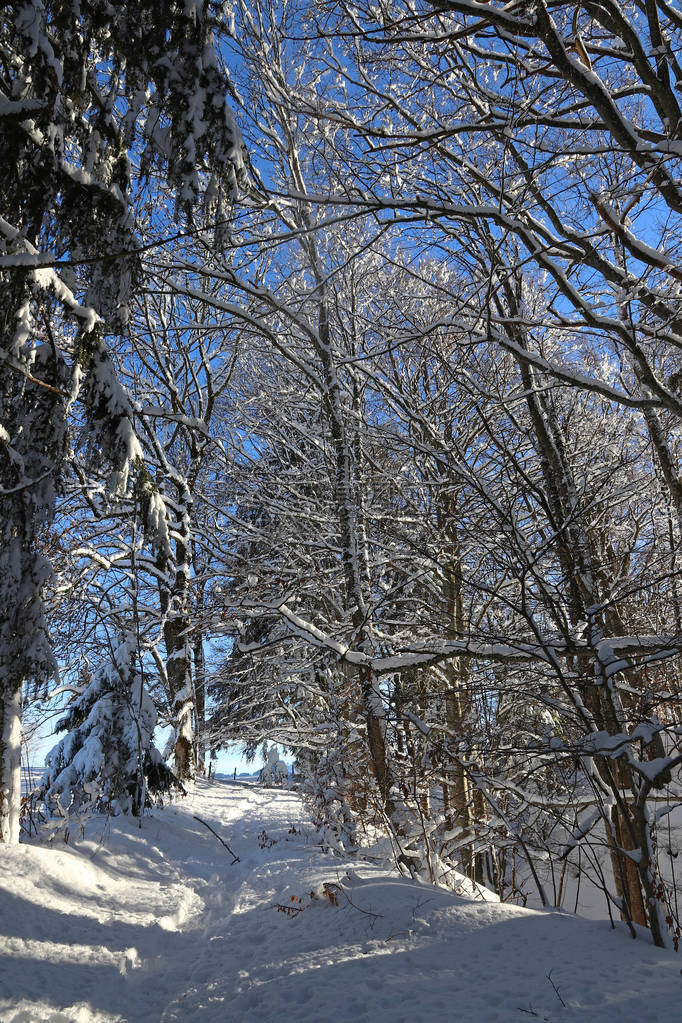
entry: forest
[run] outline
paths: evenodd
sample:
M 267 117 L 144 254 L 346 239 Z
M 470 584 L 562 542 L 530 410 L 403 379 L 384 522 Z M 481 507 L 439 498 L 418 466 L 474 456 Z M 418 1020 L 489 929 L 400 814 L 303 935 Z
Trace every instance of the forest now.
M 673 0 L 144 0 L 9 0 L 0 13 L 0 858 L 40 825 L 74 832 L 89 814 L 141 816 L 205 775 L 218 749 L 237 742 L 254 758 L 266 743 L 293 758 L 296 783 L 326 848 L 349 857 L 379 842 L 402 877 L 452 889 L 463 881 L 508 903 L 572 909 L 583 882 L 606 917 L 655 945 L 677 950 L 682 923 L 677 859 L 682 840 L 682 11 Z M 41 780 L 22 793 L 22 734 L 46 718 L 56 732 Z

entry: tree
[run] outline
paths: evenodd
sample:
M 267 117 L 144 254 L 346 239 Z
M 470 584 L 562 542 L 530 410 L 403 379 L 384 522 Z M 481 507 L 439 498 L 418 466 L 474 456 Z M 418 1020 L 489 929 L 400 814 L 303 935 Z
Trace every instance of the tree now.
M 88 679 L 86 675 L 81 693 L 57 725 L 56 731 L 67 731 L 66 735 L 46 757 L 46 771 L 40 786 L 49 809 L 56 807 L 63 817 L 104 806 L 111 812 L 141 814 L 146 798 L 146 775 L 158 762 L 161 756 L 153 749 L 152 741 L 156 720 L 156 710 L 137 665 L 136 636 L 131 632 L 112 648 L 110 656 Z
M 510 351 L 518 362 L 539 478 L 526 472 L 526 504 L 548 521 L 551 557 L 541 572 L 534 521 L 503 494 L 487 501 L 518 565 L 507 568 L 519 589 L 511 602 L 517 613 L 497 635 L 515 649 L 535 636 L 539 660 L 550 659 L 582 746 L 581 766 L 607 806 L 601 815 L 615 859 L 614 879 L 625 918 L 650 926 L 657 944 L 665 933 L 657 867 L 650 861 L 653 833 L 647 802 L 653 785 L 662 785 L 680 756 L 671 732 L 662 744 L 659 712 L 666 702 L 648 700 L 649 650 L 676 659 L 680 644 L 665 628 L 658 636 L 640 616 L 634 635 L 628 632 L 625 594 L 612 584 L 597 560 L 619 547 L 618 526 L 611 520 L 608 540 L 594 528 L 594 510 L 579 478 L 551 392 L 557 383 L 604 398 L 621 415 L 641 416 L 674 516 L 679 500 L 674 442 L 663 426 L 680 417 L 675 366 L 678 348 L 679 159 L 676 140 L 680 111 L 672 82 L 681 78 L 672 42 L 681 25 L 667 4 L 564 4 L 498 5 L 441 0 L 424 6 L 345 4 L 326 10 L 317 23 L 326 38 L 342 25 L 351 41 L 327 50 L 326 63 L 344 84 L 335 98 L 333 85 L 314 111 L 301 89 L 295 101 L 339 136 L 342 125 L 360 141 L 336 143 L 345 160 L 354 153 L 360 196 L 348 195 L 345 202 L 397 227 L 426 218 L 429 239 L 459 266 L 463 286 L 447 322 L 476 343 Z M 672 752 L 652 773 L 645 735 Z M 655 572 L 630 584 L 650 598 L 659 587 Z M 349 87 L 359 99 L 354 110 L 345 101 Z M 653 568 L 656 539 L 651 535 L 649 567 Z M 477 656 L 496 657 L 491 646 Z
M 53 515 L 55 496 L 67 451 L 67 425 L 79 397 L 88 407 L 92 432 L 90 452 L 113 467 L 105 491 L 113 497 L 125 491 L 130 468 L 142 454 L 133 430 L 131 405 L 114 375 L 105 337 L 125 330 L 131 297 L 141 280 L 138 221 L 145 194 L 138 186 L 146 180 L 175 191 L 178 210 L 190 220 L 201 196 L 220 225 L 244 175 L 240 136 L 225 101 L 226 85 L 214 38 L 227 28 L 209 4 L 187 11 L 184 4 L 150 2 L 116 9 L 100 0 L 82 3 L 77 10 L 56 0 L 16 0 L 0 14 L 0 139 L 7 169 L 0 184 L 2 265 L 0 425 L 0 518 L 4 534 L 0 562 L 2 620 L 0 624 L 0 841 L 18 841 L 18 746 L 21 687 L 32 680 L 40 685 L 55 669 L 42 611 L 41 592 L 49 567 L 39 551 L 40 531 Z
M 120 371 L 137 395 L 141 413 L 140 437 L 149 477 L 139 493 L 143 521 L 147 521 L 146 502 L 158 500 L 165 520 L 162 542 L 147 530 L 153 557 L 138 560 L 138 566 L 156 586 L 160 630 L 165 651 L 165 664 L 161 672 L 167 719 L 172 725 L 176 775 L 184 779 L 203 769 L 203 732 L 205 717 L 205 661 L 206 617 L 203 610 L 205 593 L 219 575 L 223 554 L 225 521 L 215 509 L 224 493 L 225 445 L 230 426 L 224 412 L 236 359 L 234 334 L 199 301 L 166 294 L 161 291 L 147 294 L 140 304 L 139 317 L 131 331 L 130 363 Z M 216 529 L 219 518 L 224 530 Z
M 339 366 L 346 344 L 353 346 L 353 329 L 341 321 L 334 306 L 340 295 L 328 278 L 340 270 L 347 254 L 338 234 L 323 232 L 305 198 L 309 171 L 324 149 L 324 144 L 290 123 L 284 97 L 289 75 L 299 80 L 306 75 L 302 53 L 291 70 L 282 40 L 282 28 L 292 12 L 288 6 L 280 14 L 272 12 L 257 22 L 244 10 L 237 43 L 249 75 L 254 104 L 250 112 L 256 132 L 264 134 L 271 163 L 272 186 L 263 186 L 262 192 L 271 209 L 270 224 L 255 242 L 263 258 L 240 273 L 228 264 L 207 267 L 206 273 L 243 298 L 246 308 L 238 309 L 227 296 L 222 307 L 251 326 L 256 323 L 281 356 L 292 361 L 315 389 L 324 417 L 330 463 L 332 498 L 335 510 L 334 541 L 340 551 L 342 575 L 337 584 L 341 594 L 341 615 L 334 628 L 353 634 L 362 646 L 370 620 L 367 607 L 370 579 L 366 545 L 363 539 L 364 517 L 362 506 L 362 444 L 354 423 L 362 400 L 355 373 Z M 391 819 L 395 797 L 386 741 L 382 694 L 371 672 L 360 671 L 358 681 L 373 770 L 383 806 Z M 268 256 L 265 237 L 277 230 L 289 241 L 279 249 L 279 258 L 290 257 L 293 273 L 277 288 L 274 283 L 281 272 Z M 269 200 L 279 187 L 300 193 L 293 206 Z M 219 307 L 219 300 L 203 294 L 203 298 Z M 370 242 L 368 237 L 356 240 L 359 247 Z M 261 274 L 268 287 L 255 280 Z
M 268 42 L 268 65 L 249 104 L 280 170 L 266 189 L 271 243 L 279 234 L 291 273 L 271 261 L 258 279 L 229 266 L 217 272 L 231 291 L 222 308 L 246 322 L 299 368 L 322 399 L 336 465 L 337 563 L 343 565 L 343 612 L 305 597 L 300 587 L 253 597 L 249 606 L 280 618 L 298 648 L 303 637 L 354 678 L 366 715 L 365 741 L 389 818 L 407 776 L 399 743 L 418 728 L 412 760 L 438 748 L 443 782 L 471 825 L 487 828 L 489 816 L 522 850 L 537 877 L 527 836 L 538 831 L 533 784 L 518 792 L 518 757 L 525 748 L 504 706 L 511 692 L 522 694 L 535 737 L 524 753 L 538 778 L 552 766 L 565 797 L 559 832 L 570 852 L 599 821 L 612 855 L 613 899 L 630 922 L 646 923 L 660 944 L 665 930 L 659 868 L 653 861 L 652 793 L 680 762 L 678 740 L 665 714 L 679 694 L 669 686 L 681 644 L 657 609 L 677 607 L 676 580 L 668 575 L 678 541 L 676 437 L 664 428 L 679 416 L 675 371 L 678 286 L 674 261 L 679 241 L 676 157 L 677 105 L 668 80 L 675 59 L 665 37 L 677 27 L 668 7 L 543 5 L 513 7 L 449 2 L 439 5 L 322 5 L 306 20 L 290 5 L 275 18 L 243 12 L 246 63 Z M 383 266 L 404 268 L 419 301 L 427 306 L 434 254 L 448 267 L 449 280 L 435 282 L 443 302 L 421 318 L 374 299 L 362 309 L 373 321 L 359 348 L 346 344 L 343 313 L 349 305 L 336 281 L 361 267 L 364 254 L 380 236 Z M 385 431 L 405 469 L 372 517 L 400 509 L 405 526 L 391 537 L 367 522 L 367 496 L 381 477 L 374 439 L 394 416 L 400 427 Z M 283 71 L 288 31 L 307 29 L 305 59 L 288 77 Z M 402 355 L 417 338 L 425 347 L 413 391 Z M 343 256 L 330 257 L 331 223 L 344 223 Z M 657 476 L 666 489 L 666 504 L 638 481 Z M 594 459 L 586 454 L 601 430 L 610 439 Z M 367 415 L 367 387 L 379 393 L 374 422 Z M 540 727 L 538 706 L 553 714 L 550 732 Z M 613 427 L 614 413 L 629 417 L 626 431 Z M 365 231 L 347 225 L 366 217 Z M 288 257 L 297 244 L 302 262 Z
M 242 738 L 252 751 L 267 738 L 294 751 L 321 824 L 352 846 L 364 824 L 385 829 L 402 870 L 440 880 L 460 869 L 508 894 L 534 884 L 541 902 L 561 901 L 568 861 L 582 850 L 602 874 L 606 903 L 662 943 L 676 911 L 657 850 L 657 825 L 671 810 L 682 753 L 677 726 L 680 654 L 679 543 L 682 536 L 679 429 L 679 182 L 676 13 L 666 4 L 469 3 L 337 3 L 304 10 L 292 0 L 277 7 L 236 3 L 231 84 L 253 157 L 255 188 L 235 220 L 229 253 L 206 232 L 132 268 L 156 289 L 132 306 L 133 344 L 123 340 L 89 401 L 105 428 L 111 408 L 131 445 L 134 416 L 147 469 L 116 510 L 140 521 L 151 555 L 106 520 L 126 583 L 149 600 L 142 635 L 159 668 L 182 762 L 189 762 L 197 678 L 205 673 L 203 638 L 227 635 L 233 646 L 210 681 L 212 742 Z M 55 395 L 27 379 L 24 408 L 37 424 L 65 420 Z M 72 423 L 70 356 L 57 361 Z M 105 506 L 101 469 L 91 474 L 90 501 Z M 112 364 L 135 393 L 135 411 L 116 387 Z M 97 435 L 102 463 L 114 454 L 107 427 Z M 129 151 L 143 169 L 155 169 L 138 144 Z M 52 324 L 90 315 L 52 311 Z M 81 480 L 89 471 L 85 444 L 78 451 Z M 123 463 L 113 485 L 125 490 Z

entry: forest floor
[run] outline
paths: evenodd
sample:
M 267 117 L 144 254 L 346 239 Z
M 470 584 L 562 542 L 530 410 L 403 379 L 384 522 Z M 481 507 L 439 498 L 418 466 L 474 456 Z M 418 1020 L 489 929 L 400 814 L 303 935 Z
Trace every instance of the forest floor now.
M 523 1020 L 662 1023 L 678 1018 L 682 996 L 681 956 L 653 948 L 645 937 L 634 942 L 624 929 L 566 914 L 470 900 L 398 877 L 386 868 L 321 852 L 297 794 L 251 784 L 199 782 L 183 801 L 152 813 L 138 830 L 135 821 L 94 819 L 84 839 L 67 844 L 25 844 L 0 854 L 0 1020 L 4 1023 L 111 1023 L 168 1023 L 194 1021 L 371 1021 L 377 1023 L 444 1021 L 515 1023 Z M 234 859 L 196 816 L 212 826 L 240 859 Z

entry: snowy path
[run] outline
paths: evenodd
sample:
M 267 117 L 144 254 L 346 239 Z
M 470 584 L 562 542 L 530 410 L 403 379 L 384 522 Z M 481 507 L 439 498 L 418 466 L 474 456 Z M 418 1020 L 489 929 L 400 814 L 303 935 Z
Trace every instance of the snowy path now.
M 628 938 L 626 931 L 564 915 L 468 901 L 393 877 L 383 869 L 322 854 L 306 835 L 305 814 L 296 795 L 248 785 L 200 783 L 184 802 L 159 812 L 139 830 L 129 822 L 114 821 L 99 851 L 96 839 L 54 849 L 26 846 L 0 853 L 0 1020 L 4 1023 L 69 1023 L 211 1021 L 371 1021 L 375 1023 L 419 1023 L 423 1020 L 504 1023 L 527 1020 L 654 1023 L 678 1018 L 682 995 L 681 958 Z M 242 859 L 235 865 L 215 837 L 194 818 L 194 813 L 213 825 Z M 336 907 L 321 891 L 322 882 L 343 882 Z M 299 906 L 305 908 L 288 916 L 275 905 Z

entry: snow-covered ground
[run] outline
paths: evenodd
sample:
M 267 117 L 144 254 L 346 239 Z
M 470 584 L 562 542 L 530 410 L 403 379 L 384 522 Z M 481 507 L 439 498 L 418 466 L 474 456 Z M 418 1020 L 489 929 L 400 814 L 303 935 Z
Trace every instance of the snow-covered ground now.
M 129 820 L 93 821 L 85 840 L 52 846 L 23 845 L 0 854 L 0 1019 L 5 1023 L 51 1023 L 211 1021 L 370 1021 L 377 1023 L 436 1021 L 553 1021 L 666 1023 L 679 1017 L 682 994 L 681 957 L 629 937 L 627 930 L 566 915 L 469 900 L 394 876 L 388 869 L 360 861 L 346 862 L 319 849 L 296 793 L 258 788 L 254 783 L 199 783 L 185 800 L 145 818 L 141 831 Z M 212 826 L 240 858 L 237 864 L 195 814 Z

